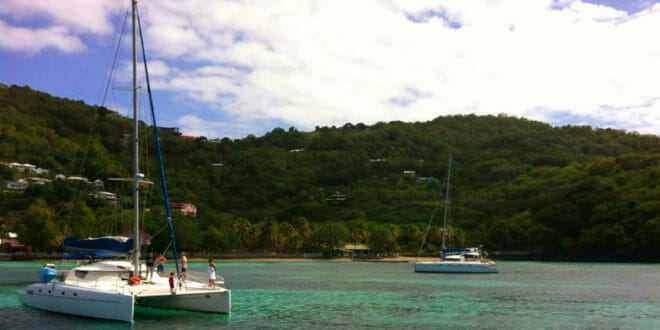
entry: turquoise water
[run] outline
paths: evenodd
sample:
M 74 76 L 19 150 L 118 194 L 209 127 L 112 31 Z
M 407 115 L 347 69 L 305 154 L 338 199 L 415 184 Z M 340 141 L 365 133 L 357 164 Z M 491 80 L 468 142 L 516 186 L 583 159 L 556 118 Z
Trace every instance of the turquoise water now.
M 498 262 L 499 274 L 470 275 L 416 274 L 408 263 L 331 262 L 240 262 L 219 264 L 219 273 L 224 275 L 232 291 L 232 312 L 231 316 L 137 307 L 134 325 L 63 315 L 36 310 L 21 305 L 17 298 L 17 292 L 36 279 L 36 273 L 42 262 L 0 262 L 0 323 L 15 328 L 103 329 L 132 327 L 137 329 L 245 327 L 290 328 L 437 328 L 441 327 L 458 328 L 660 328 L 660 265 L 511 262 Z M 205 263 L 193 263 L 188 266 L 197 271 L 205 270 Z

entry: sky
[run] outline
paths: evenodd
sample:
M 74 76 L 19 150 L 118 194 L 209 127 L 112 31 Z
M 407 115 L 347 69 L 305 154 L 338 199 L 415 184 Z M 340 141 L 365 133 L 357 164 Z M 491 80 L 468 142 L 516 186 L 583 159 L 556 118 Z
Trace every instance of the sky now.
M 426 121 L 440 116 L 460 114 L 502 114 L 542 121 L 555 125 L 585 125 L 660 135 L 660 3 L 656 0 L 357 0 L 139 0 L 155 106 L 160 126 L 180 127 L 186 135 L 239 138 L 252 134 L 259 136 L 278 127 L 308 131 L 320 126 L 399 121 Z M 23 85 L 58 96 L 103 105 L 127 116 L 130 105 L 130 35 L 124 36 L 118 62 L 105 102 L 104 95 L 113 58 L 130 3 L 116 0 L 0 0 L 0 83 Z

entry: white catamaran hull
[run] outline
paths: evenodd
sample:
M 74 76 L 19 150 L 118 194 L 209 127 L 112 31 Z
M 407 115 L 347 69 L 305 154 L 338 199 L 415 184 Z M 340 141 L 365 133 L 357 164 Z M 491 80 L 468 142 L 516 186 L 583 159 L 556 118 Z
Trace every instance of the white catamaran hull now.
M 436 262 L 416 262 L 414 265 L 415 272 L 428 273 L 498 273 L 497 269 L 491 263 L 471 262 L 463 262 L 441 261 Z
M 231 309 L 231 294 L 229 290 L 223 289 L 211 290 L 204 292 L 177 292 L 176 294 L 156 295 L 141 295 L 136 298 L 136 303 L 139 305 L 158 308 L 194 311 L 229 314 Z
M 133 321 L 134 308 L 134 300 L 132 295 L 122 294 L 115 292 L 107 292 L 63 284 L 44 283 L 32 284 L 23 292 L 19 293 L 19 300 L 24 304 L 31 307 L 49 311 L 76 315 L 97 318 L 131 322 Z

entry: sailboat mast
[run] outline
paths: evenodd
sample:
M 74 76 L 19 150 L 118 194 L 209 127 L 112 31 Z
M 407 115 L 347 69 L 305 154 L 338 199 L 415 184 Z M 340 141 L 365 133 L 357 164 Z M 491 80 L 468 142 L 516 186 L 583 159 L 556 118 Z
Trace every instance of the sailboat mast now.
M 447 231 L 447 222 L 449 205 L 450 201 L 449 196 L 450 186 L 451 164 L 452 157 L 453 156 L 449 155 L 446 186 L 445 201 L 445 206 L 444 211 L 443 226 L 442 231 L 443 229 L 442 242 L 442 250 L 446 249 L 446 244 L 445 246 L 446 241 Z M 442 252 L 443 258 L 444 256 L 444 252 Z
M 140 272 L 140 249 L 139 216 L 139 174 L 138 151 L 138 135 L 139 121 L 138 98 L 137 75 L 137 45 L 136 30 L 137 26 L 136 22 L 137 0 L 132 0 L 132 51 L 133 57 L 132 64 L 133 84 L 132 88 L 133 98 L 134 135 L 133 142 L 133 160 L 134 194 L 134 234 L 134 265 L 135 275 L 139 276 Z

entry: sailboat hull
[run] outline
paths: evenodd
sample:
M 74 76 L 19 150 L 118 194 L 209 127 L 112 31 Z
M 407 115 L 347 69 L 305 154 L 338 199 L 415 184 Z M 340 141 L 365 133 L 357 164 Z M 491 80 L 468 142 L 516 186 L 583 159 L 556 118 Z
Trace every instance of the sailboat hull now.
M 54 312 L 89 317 L 129 322 L 133 322 L 134 306 L 134 299 L 132 295 L 119 294 L 116 292 L 104 292 L 63 284 L 39 283 L 31 285 L 23 292 L 19 293 L 19 300 L 26 305 L 35 308 Z
M 158 308 L 184 310 L 202 312 L 229 314 L 231 309 L 231 294 L 230 290 L 222 289 L 215 289 L 213 290 L 197 290 L 190 292 L 178 292 L 175 294 L 165 293 L 167 294 L 142 295 L 137 297 L 136 302 L 139 305 Z
M 414 265 L 415 272 L 424 273 L 498 273 L 497 269 L 491 263 L 473 262 L 461 262 L 441 261 L 436 262 L 416 262 Z

